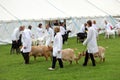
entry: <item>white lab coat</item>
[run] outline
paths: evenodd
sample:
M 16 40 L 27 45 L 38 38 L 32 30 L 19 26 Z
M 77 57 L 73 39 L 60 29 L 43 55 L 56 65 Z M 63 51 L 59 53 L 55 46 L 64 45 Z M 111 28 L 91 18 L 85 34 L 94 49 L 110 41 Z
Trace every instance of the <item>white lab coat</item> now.
M 85 26 L 83 24 L 80 28 L 80 29 L 79 33 L 85 33 Z
M 92 28 L 93 26 L 97 32 L 98 30 L 98 26 L 97 28 L 96 24 L 92 24 Z
M 120 22 L 115 25 L 116 29 L 120 29 Z
M 96 30 L 92 27 L 88 28 L 88 30 L 87 38 L 83 43 L 83 45 L 87 45 L 88 54 L 89 53 L 94 53 L 98 52 L 97 39 L 96 38 L 97 34 Z
M 50 29 L 46 30 L 46 43 L 45 44 L 46 46 L 50 45 L 54 38 L 54 32 L 52 28 L 48 28 Z
M 19 40 L 19 38 L 21 31 L 19 31 L 19 28 L 16 28 L 13 32 L 11 38 L 12 38 L 12 42 L 13 41 Z
M 107 31 L 111 30 L 112 25 L 109 23 L 108 22 L 105 26 L 105 30 Z
M 57 52 L 62 50 L 63 43 L 62 36 L 60 32 L 59 32 L 55 35 L 53 43 L 53 56 L 58 58 L 62 58 L 62 56 L 61 52 L 59 53 Z
M 118 22 L 115 26 L 115 31 L 118 35 L 119 34 L 120 26 L 120 22 Z
M 66 31 L 64 27 L 62 26 L 60 26 L 60 31 L 61 35 L 64 35 Z
M 37 28 L 37 38 L 42 38 L 44 36 L 44 32 L 43 28 Z
M 30 29 L 25 29 L 22 34 L 22 43 L 23 47 L 22 47 L 21 51 L 23 51 L 23 53 L 30 52 L 31 51 L 32 39 L 32 34 Z M 26 48 L 27 49 L 24 48 L 25 46 Z
M 98 26 L 97 28 L 96 24 L 92 24 L 92 26 L 96 31 L 98 37 Z

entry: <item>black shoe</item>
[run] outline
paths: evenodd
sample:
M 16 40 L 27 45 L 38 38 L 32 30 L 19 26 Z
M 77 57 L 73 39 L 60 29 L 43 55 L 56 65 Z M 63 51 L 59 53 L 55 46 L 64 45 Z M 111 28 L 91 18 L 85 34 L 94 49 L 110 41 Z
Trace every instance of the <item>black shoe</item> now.
M 64 67 L 59 67 L 62 68 Z
M 93 66 L 96 66 L 94 63 Z
M 29 64 L 29 62 L 25 62 L 25 64 Z
M 87 64 L 83 64 L 83 66 L 87 66 Z

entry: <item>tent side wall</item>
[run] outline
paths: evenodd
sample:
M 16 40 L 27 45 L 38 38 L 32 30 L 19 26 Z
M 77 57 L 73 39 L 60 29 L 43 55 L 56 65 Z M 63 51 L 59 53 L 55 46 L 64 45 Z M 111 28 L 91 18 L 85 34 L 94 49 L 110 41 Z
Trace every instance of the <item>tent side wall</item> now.
M 36 38 L 36 29 L 39 23 L 42 23 L 43 25 L 44 30 L 45 28 L 45 24 L 48 23 L 44 20 L 22 20 L 21 23 L 17 21 L 13 21 L 5 22 L 4 21 L 0 22 L 0 33 L 1 31 L 0 36 L 0 44 L 7 44 L 12 42 L 11 40 L 11 36 L 14 29 L 22 25 L 25 25 L 27 28 L 29 25 L 33 26 L 32 31 L 32 32 L 35 36 Z M 104 16 L 106 17 L 88 17 L 74 18 L 67 18 L 66 21 L 67 30 L 71 30 L 72 31 L 69 36 L 69 37 L 73 37 L 76 36 L 76 35 L 79 31 L 81 26 L 88 20 L 96 20 L 97 26 L 100 28 L 104 28 L 104 20 L 106 20 L 112 24 L 114 27 L 116 23 L 115 22 L 117 21 L 109 16 Z
M 76 36 L 77 33 L 79 33 L 80 28 L 83 24 L 87 22 L 87 20 L 93 20 L 91 21 L 96 20 L 96 24 L 98 28 L 104 28 L 105 26 L 104 21 L 106 20 L 110 23 L 111 23 L 114 28 L 117 22 L 115 18 L 108 16 L 102 17 L 104 16 L 101 17 L 87 17 L 75 18 L 71 18 L 66 20 L 66 23 L 67 29 L 72 31 L 69 36 L 69 37 L 73 37 Z M 102 30 L 101 32 L 103 32 Z
M 1 31 L 0 36 L 0 44 L 8 44 L 12 42 L 11 40 L 11 36 L 15 28 L 19 27 L 19 26 L 23 25 L 27 28 L 30 24 L 32 27 L 32 31 L 36 37 L 36 29 L 39 23 L 43 23 L 42 24 L 45 29 L 44 25 L 45 27 L 45 21 L 44 20 L 42 21 L 38 20 L 40 21 L 30 20 L 22 20 L 24 21 L 20 21 L 22 22 L 20 23 L 16 21 L 2 22 L 4 21 L 0 22 L 0 33 Z

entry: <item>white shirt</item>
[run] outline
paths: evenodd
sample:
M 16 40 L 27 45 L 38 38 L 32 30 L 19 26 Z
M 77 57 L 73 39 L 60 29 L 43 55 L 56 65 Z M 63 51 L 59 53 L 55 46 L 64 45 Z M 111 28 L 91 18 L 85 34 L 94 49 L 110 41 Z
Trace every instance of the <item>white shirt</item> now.
M 21 31 L 19 31 L 19 28 L 17 28 L 13 31 L 12 35 L 12 39 L 13 41 L 18 40 L 19 40 L 19 38 Z
M 25 29 L 22 34 L 22 44 L 23 46 L 21 50 L 25 53 L 26 52 L 30 52 L 31 50 L 32 38 L 32 34 L 30 29 Z M 26 48 L 27 49 L 24 48 L 25 46 Z
M 66 31 L 64 27 L 62 26 L 60 26 L 60 31 L 61 35 L 64 35 Z
M 105 26 L 105 30 L 111 30 L 111 26 L 112 27 L 110 23 L 107 23 Z
M 96 29 L 94 30 L 98 30 L 98 26 L 97 28 L 96 24 L 92 24 L 92 28 L 93 27 Z
M 55 36 L 53 43 L 53 56 L 59 58 L 61 58 L 61 53 L 57 54 L 59 53 L 57 52 L 62 50 L 63 43 L 62 36 L 60 32 L 58 32 Z
M 88 27 L 88 32 L 86 40 L 83 42 L 83 45 L 87 45 L 88 54 L 89 53 L 94 53 L 98 52 L 97 39 L 96 40 L 97 34 L 96 30 L 92 27 L 90 27 L 89 29 Z
M 120 22 L 115 25 L 116 27 L 116 29 L 120 29 Z
M 80 32 L 79 30 L 80 33 L 85 33 L 85 26 L 83 24 L 80 28 Z
M 97 28 L 96 24 L 92 24 L 92 26 L 96 31 L 98 37 L 98 26 Z
M 48 28 L 50 29 L 46 30 L 46 45 L 45 43 L 46 46 L 50 45 L 51 41 L 53 41 L 54 37 L 54 32 L 52 28 Z
M 37 28 L 37 38 L 39 38 L 43 37 L 44 33 L 44 32 L 43 28 Z

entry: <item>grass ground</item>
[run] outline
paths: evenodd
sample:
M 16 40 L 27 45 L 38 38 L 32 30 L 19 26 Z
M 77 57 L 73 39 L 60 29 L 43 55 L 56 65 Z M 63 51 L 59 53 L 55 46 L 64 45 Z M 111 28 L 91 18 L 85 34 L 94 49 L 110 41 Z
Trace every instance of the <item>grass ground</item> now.
M 79 64 L 77 64 L 74 62 L 70 66 L 69 62 L 64 62 L 64 68 L 62 69 L 60 69 L 58 63 L 56 65 L 56 70 L 54 71 L 50 71 L 47 69 L 51 66 L 51 62 L 50 58 L 49 61 L 45 61 L 45 58 L 43 57 L 38 57 L 36 62 L 32 56 L 30 59 L 30 64 L 28 65 L 23 64 L 23 59 L 21 55 L 14 54 L 10 55 L 9 50 L 10 52 L 10 46 L 12 45 L 0 45 L 0 80 L 120 80 L 120 38 L 118 37 L 114 39 L 104 39 L 102 35 L 100 35 L 98 42 L 98 44 L 104 47 L 108 47 L 106 49 L 106 54 L 105 52 L 106 57 L 106 61 L 103 63 L 99 63 L 99 59 L 97 59 L 97 66 L 95 67 L 92 66 L 91 61 L 89 61 L 88 66 L 84 67 L 83 68 L 82 64 L 84 60 L 84 57 L 83 57 L 79 60 Z M 68 44 L 66 44 L 65 43 L 64 48 L 78 48 L 78 50 L 76 50 L 76 54 L 83 51 L 85 47 L 80 43 L 78 45 L 76 42 L 76 38 L 71 38 L 68 40 Z

